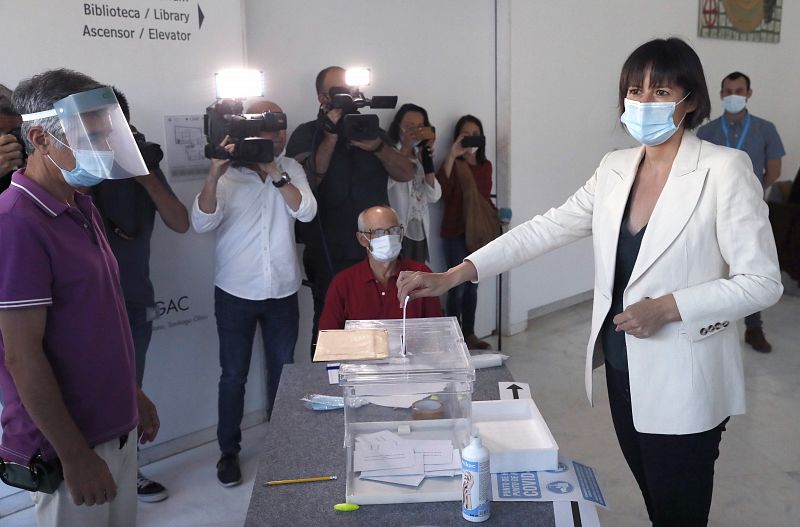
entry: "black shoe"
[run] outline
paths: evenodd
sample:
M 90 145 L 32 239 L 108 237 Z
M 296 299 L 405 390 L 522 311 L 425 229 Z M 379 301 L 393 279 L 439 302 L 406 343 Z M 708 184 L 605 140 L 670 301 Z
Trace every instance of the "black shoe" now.
M 242 480 L 238 454 L 223 454 L 217 464 L 217 477 L 219 482 L 222 486 L 227 487 L 238 485 Z
M 763 353 L 767 353 L 771 352 L 772 348 L 771 344 L 767 341 L 761 328 L 752 328 L 750 329 L 746 329 L 745 336 L 745 342 L 751 346 L 756 351 Z
M 139 471 L 137 474 L 137 497 L 140 502 L 145 502 L 149 503 L 163 501 L 168 497 L 168 493 L 165 487 L 159 483 L 147 478 Z

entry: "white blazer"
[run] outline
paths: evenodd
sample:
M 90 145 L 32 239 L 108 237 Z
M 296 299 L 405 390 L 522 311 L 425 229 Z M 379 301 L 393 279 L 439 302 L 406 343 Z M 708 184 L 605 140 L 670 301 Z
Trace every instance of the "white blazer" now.
M 710 430 L 728 416 L 745 413 L 745 394 L 740 342 L 735 321 L 778 302 L 783 291 L 774 240 L 760 185 L 753 172 L 751 161 L 744 152 L 699 140 L 693 133 L 685 132 L 663 191 L 650 218 L 632 274 L 623 296 L 624 307 L 646 298 L 673 294 L 683 320 L 667 324 L 649 338 L 640 339 L 626 334 L 633 419 L 636 430 L 644 433 L 687 434 Z M 595 278 L 592 323 L 585 364 L 585 385 L 590 404 L 592 400 L 592 370 L 605 362 L 599 333 L 611 305 L 618 235 L 625 206 L 645 148 L 641 147 L 607 153 L 591 179 L 562 205 L 524 223 L 469 256 L 481 280 L 517 266 L 578 239 L 593 235 Z

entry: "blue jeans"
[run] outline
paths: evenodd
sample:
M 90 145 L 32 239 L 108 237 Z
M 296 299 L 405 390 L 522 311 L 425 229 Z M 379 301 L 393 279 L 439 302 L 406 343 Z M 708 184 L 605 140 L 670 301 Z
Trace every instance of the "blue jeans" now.
M 466 282 L 450 290 L 447 297 L 446 306 L 446 316 L 454 316 L 459 320 L 464 336 L 474 334 L 475 316 L 477 304 L 477 291 L 478 285 L 470 282 Z M 464 258 L 470 254 L 466 246 L 465 235 L 451 237 L 442 237 L 442 245 L 447 267 L 450 268 L 463 262 Z
M 239 298 L 215 287 L 215 313 L 220 344 L 219 354 L 222 371 L 219 383 L 218 413 L 219 417 L 217 434 L 220 450 L 224 455 L 240 452 L 241 432 L 240 426 L 243 414 L 245 387 L 249 370 L 256 325 L 260 323 L 266 359 L 267 375 L 268 415 L 270 415 L 277 390 L 283 365 L 293 362 L 293 355 L 298 333 L 299 312 L 297 294 L 281 299 L 251 300 Z

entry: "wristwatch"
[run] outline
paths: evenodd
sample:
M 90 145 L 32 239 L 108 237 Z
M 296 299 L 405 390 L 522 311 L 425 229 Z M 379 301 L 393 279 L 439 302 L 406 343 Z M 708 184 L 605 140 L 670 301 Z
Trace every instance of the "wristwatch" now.
M 273 180 L 272 183 L 276 188 L 280 188 L 284 186 L 290 182 L 291 178 L 285 171 L 281 173 L 281 178 L 277 182 Z

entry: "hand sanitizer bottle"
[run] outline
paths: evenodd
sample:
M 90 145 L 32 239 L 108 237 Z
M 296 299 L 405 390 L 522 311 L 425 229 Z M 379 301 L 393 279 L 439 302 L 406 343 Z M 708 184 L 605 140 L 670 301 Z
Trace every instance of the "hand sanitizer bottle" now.
M 482 446 L 480 437 L 477 431 L 473 431 L 469 445 L 462 450 L 462 514 L 465 519 L 472 522 L 482 522 L 488 520 L 490 516 L 491 498 L 491 480 L 489 464 L 489 450 Z

